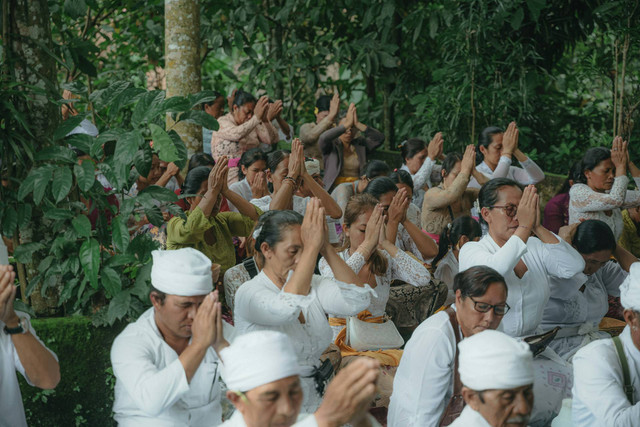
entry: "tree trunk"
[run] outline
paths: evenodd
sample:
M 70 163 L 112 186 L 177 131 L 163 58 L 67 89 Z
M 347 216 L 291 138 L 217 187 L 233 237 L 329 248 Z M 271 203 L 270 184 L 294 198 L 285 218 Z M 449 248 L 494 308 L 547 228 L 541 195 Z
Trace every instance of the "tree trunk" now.
M 201 88 L 200 43 L 200 8 L 198 0 L 165 0 L 165 66 L 167 90 L 167 97 L 176 96 L 185 96 L 199 92 Z M 179 134 L 186 146 L 189 157 L 195 153 L 202 151 L 202 128 L 194 124 L 181 122 L 173 128 Z M 167 116 L 168 127 L 173 125 L 171 118 Z

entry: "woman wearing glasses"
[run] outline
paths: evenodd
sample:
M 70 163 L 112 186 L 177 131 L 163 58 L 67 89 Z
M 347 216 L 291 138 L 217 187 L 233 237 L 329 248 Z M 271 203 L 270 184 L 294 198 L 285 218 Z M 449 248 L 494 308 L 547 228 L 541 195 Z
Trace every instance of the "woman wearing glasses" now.
M 389 407 L 388 426 L 438 426 L 450 399 L 455 395 L 459 395 L 460 390 L 455 390 L 454 381 L 456 374 L 456 363 L 457 343 L 461 340 L 487 329 L 496 329 L 503 317 L 509 310 L 507 299 L 508 289 L 503 277 L 493 269 L 485 266 L 477 266 L 456 275 L 454 282 L 455 305 L 428 318 L 419 325 L 406 345 L 401 361 L 395 376 L 393 390 Z
M 539 201 L 535 187 L 531 185 L 523 189 L 521 185 L 511 179 L 503 178 L 496 178 L 483 185 L 478 196 L 481 216 L 480 220 L 488 225 L 488 233 L 478 242 L 468 242 L 459 253 L 460 272 L 479 264 L 490 266 L 504 276 L 509 290 L 509 304 L 512 310 L 503 318 L 502 327 L 504 332 L 514 337 L 524 337 L 541 332 L 538 328 L 542 319 L 543 312 L 550 295 L 549 277 L 567 279 L 582 271 L 585 266 L 584 260 L 575 249 L 540 224 Z

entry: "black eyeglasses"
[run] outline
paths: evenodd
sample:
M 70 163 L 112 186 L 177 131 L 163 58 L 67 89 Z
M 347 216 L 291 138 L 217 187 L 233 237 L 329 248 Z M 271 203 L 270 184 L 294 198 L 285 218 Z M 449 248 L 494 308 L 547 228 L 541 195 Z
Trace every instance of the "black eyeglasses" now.
M 507 204 L 509 205 L 500 206 L 496 205 L 492 206 L 489 206 L 489 208 L 494 208 L 503 209 L 505 213 L 508 217 L 513 217 L 517 214 L 518 206 L 511 204 Z
M 495 315 L 499 316 L 503 316 L 510 310 L 510 306 L 508 304 L 492 305 L 487 303 L 475 301 L 473 297 L 469 297 L 474 304 L 474 309 L 479 312 L 485 313 L 493 309 Z

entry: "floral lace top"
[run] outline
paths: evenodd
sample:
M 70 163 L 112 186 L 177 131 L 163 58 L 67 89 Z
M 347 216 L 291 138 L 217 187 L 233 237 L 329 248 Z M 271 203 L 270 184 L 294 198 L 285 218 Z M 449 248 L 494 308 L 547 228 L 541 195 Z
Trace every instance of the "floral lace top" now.
M 569 224 L 577 223 L 582 219 L 597 219 L 606 223 L 612 230 L 617 241 L 622 233 L 623 225 L 621 210 L 629 207 L 640 206 L 640 192 L 627 190 L 629 179 L 627 176 L 619 176 L 614 179 L 614 183 L 611 189 L 608 193 L 602 193 L 592 190 L 588 185 L 579 183 L 574 184 L 570 189 L 569 216 Z M 640 185 L 640 178 L 634 178 L 636 186 Z

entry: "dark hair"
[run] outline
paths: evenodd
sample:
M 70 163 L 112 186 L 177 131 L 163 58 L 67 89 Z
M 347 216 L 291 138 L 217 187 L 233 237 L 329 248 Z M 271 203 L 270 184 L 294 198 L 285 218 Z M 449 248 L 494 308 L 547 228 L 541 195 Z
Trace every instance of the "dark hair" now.
M 381 196 L 387 193 L 392 192 L 396 193 L 398 190 L 394 181 L 387 177 L 379 177 L 374 179 L 368 184 L 363 193 L 372 195 L 374 197 L 379 200 Z
M 256 98 L 250 93 L 244 91 L 240 89 L 236 91 L 233 103 L 234 106 L 236 106 L 240 107 L 248 103 L 256 103 Z
M 486 293 L 489 286 L 494 283 L 501 283 L 505 289 L 505 293 L 508 293 L 508 289 L 504 277 L 491 267 L 481 265 L 472 267 L 458 274 L 454 278 L 453 291 L 461 290 L 461 298 L 471 297 L 473 298 L 482 296 Z
M 413 192 L 414 185 L 413 180 L 408 172 L 404 170 L 396 170 L 387 177 L 392 180 L 396 184 L 404 184 L 410 187 Z
M 360 215 L 375 208 L 378 202 L 374 197 L 368 194 L 358 194 L 351 197 L 346 205 L 342 223 L 349 228 L 357 220 Z M 378 249 L 375 249 L 368 260 L 366 260 L 369 265 L 371 271 L 375 276 L 383 275 L 387 272 L 388 266 L 388 262 Z M 343 232 L 343 246 L 341 250 L 348 249 L 351 245 L 349 237 Z
M 401 155 L 404 164 L 407 158 L 411 158 L 423 150 L 427 147 L 427 143 L 423 140 L 416 138 L 410 138 L 402 143 L 400 146 Z
M 389 166 L 386 162 L 379 160 L 371 160 L 366 163 L 362 175 L 371 180 L 372 180 L 380 176 L 388 176 L 391 170 Z
M 610 227 L 601 220 L 589 219 L 579 224 L 573 237 L 572 244 L 581 254 L 591 254 L 598 251 L 607 250 L 613 252 L 617 246 L 615 237 Z
M 215 98 L 214 99 L 210 101 L 206 101 L 201 103 L 201 109 L 204 110 L 205 108 L 205 106 L 212 106 L 215 102 L 215 101 L 223 96 L 220 92 L 216 91 L 214 91 Z
M 189 195 L 198 193 L 202 182 L 207 180 L 211 172 L 211 168 L 204 166 L 198 166 L 188 172 L 182 186 L 182 191 L 180 192 L 184 195 Z
M 315 105 L 319 112 L 325 111 L 329 111 L 330 109 L 330 105 L 332 97 L 328 95 L 321 95 L 317 100 Z
M 267 167 L 272 173 L 276 170 L 278 165 L 285 159 L 289 157 L 290 153 L 284 150 L 277 150 L 268 154 L 266 159 Z
M 204 166 L 215 166 L 215 161 L 211 155 L 206 153 L 194 153 L 189 160 L 187 173 L 188 172 L 197 167 Z
M 478 237 L 482 237 L 482 231 L 478 222 L 469 216 L 462 216 L 457 218 L 451 223 L 441 232 L 439 240 L 439 248 L 438 253 L 432 262 L 432 266 L 436 266 L 439 262 L 447 253 L 450 248 L 457 243 L 462 236 L 466 236 L 469 240 L 473 240 Z
M 568 193 L 570 189 L 571 185 L 571 181 L 576 182 L 581 172 L 580 167 L 581 169 L 581 163 L 582 162 L 578 161 L 573 163 L 570 169 L 569 169 L 567 177 L 563 183 L 562 187 L 560 189 L 556 194 L 556 195 Z
M 479 136 L 478 143 L 476 151 L 476 164 L 480 164 L 484 160 L 484 156 L 481 152 L 480 147 L 484 147 L 486 148 L 492 143 L 494 135 L 500 134 L 504 132 L 501 128 L 494 126 L 490 126 L 483 129 Z
M 272 248 L 282 240 L 283 231 L 287 228 L 294 225 L 301 225 L 303 220 L 303 216 L 297 212 L 290 210 L 272 210 L 264 213 L 259 217 L 254 233 L 256 233 L 254 246 L 256 253 L 262 255 L 260 248 L 261 244 L 265 241 Z
M 149 296 L 151 297 L 152 294 L 155 294 L 155 298 L 160 302 L 160 305 L 164 305 L 164 303 L 166 299 L 166 293 L 157 289 L 152 285 L 150 285 Z
M 253 148 L 243 153 L 240 159 L 238 167 L 238 176 L 241 181 L 245 176 L 242 170 L 242 165 L 246 168 L 250 167 L 254 163 L 261 160 L 265 161 L 266 165 L 268 157 L 261 149 L 257 148 Z
M 442 164 L 442 170 L 445 171 L 445 176 L 446 176 L 452 171 L 456 164 L 457 163 L 462 161 L 462 155 L 454 152 L 455 153 L 449 153 L 445 158 Z
M 609 149 L 604 147 L 594 147 L 587 150 L 580 162 L 579 171 L 575 180 L 576 182 L 585 184 L 587 183 L 587 179 L 583 172 L 586 170 L 593 170 L 599 163 L 603 161 L 611 158 L 611 153 Z
M 501 187 L 508 186 L 516 187 L 522 191 L 525 189 L 520 183 L 508 178 L 494 178 L 485 183 L 481 188 L 478 194 L 478 199 L 480 210 L 484 207 L 490 207 L 495 205 L 499 198 L 499 191 Z M 481 223 L 486 223 L 480 213 L 480 219 Z

